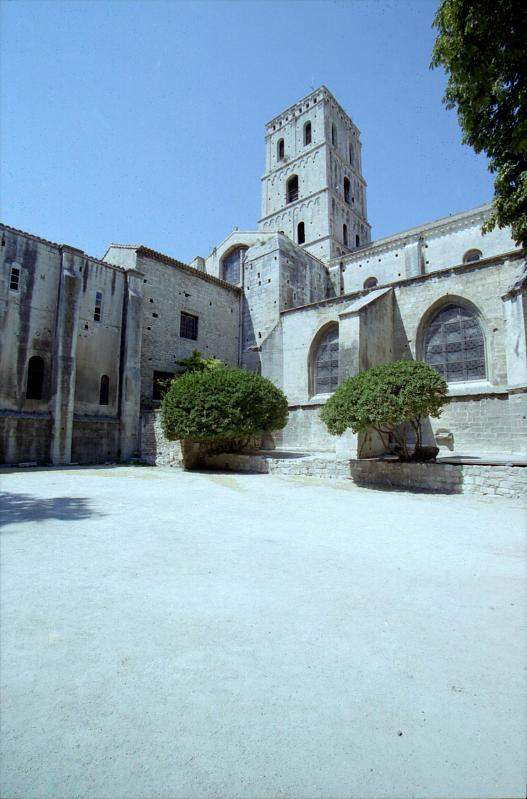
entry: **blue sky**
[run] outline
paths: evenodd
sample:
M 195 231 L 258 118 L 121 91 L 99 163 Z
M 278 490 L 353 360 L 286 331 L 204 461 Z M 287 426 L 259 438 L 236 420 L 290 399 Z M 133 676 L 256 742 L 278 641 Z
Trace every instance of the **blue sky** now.
M 463 145 L 455 113 L 446 111 L 441 101 L 445 83 L 444 73 L 428 69 L 434 36 L 431 26 L 437 2 L 396 0 L 253 2 L 183 2 L 137 1 L 47 2 L 16 0 L 1 3 L 1 112 L 0 133 L 2 221 L 54 241 L 67 243 L 100 257 L 110 242 L 141 243 L 189 262 L 196 254 L 207 255 L 236 225 L 241 229 L 256 229 L 260 211 L 260 180 L 264 167 L 264 125 L 270 118 L 321 84 L 327 85 L 361 130 L 364 174 L 368 185 L 369 218 L 373 239 L 491 200 L 492 180 L 484 158 Z

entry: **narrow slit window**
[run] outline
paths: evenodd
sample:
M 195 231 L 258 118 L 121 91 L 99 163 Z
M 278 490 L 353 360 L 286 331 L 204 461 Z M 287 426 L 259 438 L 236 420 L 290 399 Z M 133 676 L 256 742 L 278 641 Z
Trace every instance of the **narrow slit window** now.
M 350 204 L 350 181 L 348 177 L 344 177 L 343 185 L 344 191 L 344 199 L 347 204 Z
M 277 159 L 279 160 L 283 160 L 285 156 L 285 143 L 283 138 L 282 138 L 278 140 L 277 145 Z
M 332 124 L 331 133 L 331 138 L 332 144 L 335 148 L 337 145 L 337 130 L 335 124 Z
M 348 244 L 348 232 L 347 225 L 343 223 L 342 233 L 343 243 L 347 248 Z
M 305 243 L 305 227 L 304 222 L 299 222 L 297 228 L 297 240 L 298 244 L 302 244 Z
M 298 200 L 299 193 L 298 176 L 293 174 L 288 180 L 286 186 L 286 200 L 288 204 Z
M 108 375 L 102 375 L 100 381 L 100 390 L 99 405 L 104 406 L 109 405 L 109 385 L 110 383 Z
M 312 140 L 312 130 L 311 121 L 310 123 L 309 121 L 305 123 L 304 128 L 304 146 L 311 144 Z
M 356 247 L 359 247 L 360 245 L 360 238 L 358 234 L 355 237 L 355 243 Z
M 10 275 L 10 290 L 15 291 L 19 291 L 20 275 L 20 269 L 12 265 Z
M 95 298 L 94 315 L 93 317 L 95 322 L 102 322 L 102 310 L 103 296 L 101 292 L 96 292 Z
M 26 396 L 27 399 L 41 400 L 43 397 L 44 373 L 45 366 L 43 358 L 39 356 L 32 356 L 28 362 Z

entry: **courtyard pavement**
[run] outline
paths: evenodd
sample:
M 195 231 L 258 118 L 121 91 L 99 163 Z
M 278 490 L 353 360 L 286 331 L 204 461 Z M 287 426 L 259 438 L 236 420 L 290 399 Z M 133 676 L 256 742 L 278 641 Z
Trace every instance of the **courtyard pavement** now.
M 359 489 L 349 484 L 256 475 L 187 473 L 144 467 L 3 470 L 0 474 L 2 530 L 2 774 L 0 794 L 4 799 L 263 799 L 478 798 L 525 797 L 525 510 L 509 501 Z

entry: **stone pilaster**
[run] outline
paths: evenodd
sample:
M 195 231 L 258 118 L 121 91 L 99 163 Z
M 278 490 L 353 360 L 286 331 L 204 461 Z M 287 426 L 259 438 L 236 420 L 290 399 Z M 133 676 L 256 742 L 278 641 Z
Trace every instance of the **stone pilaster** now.
M 84 253 L 63 244 L 61 248 L 61 272 L 56 322 L 54 334 L 53 355 L 53 391 L 50 405 L 52 418 L 51 460 L 54 465 L 71 463 L 71 456 L 76 368 L 76 356 L 80 299 L 81 273 L 85 259 Z
M 129 268 L 126 272 L 126 290 L 123 310 L 122 333 L 121 361 L 120 398 L 120 442 L 121 460 L 125 461 L 139 454 L 140 440 L 141 357 L 143 300 L 142 291 L 142 273 Z

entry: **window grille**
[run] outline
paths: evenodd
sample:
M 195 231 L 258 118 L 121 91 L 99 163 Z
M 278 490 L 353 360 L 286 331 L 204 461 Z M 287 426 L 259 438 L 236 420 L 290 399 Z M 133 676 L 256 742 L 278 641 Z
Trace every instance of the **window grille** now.
M 193 340 L 197 340 L 198 336 L 198 317 L 181 311 L 180 324 L 180 337 Z
M 477 249 L 473 249 L 466 252 L 463 257 L 463 263 L 470 263 L 479 261 L 481 259 L 482 255 L 481 251 Z
M 20 274 L 20 269 L 12 265 L 10 275 L 10 290 L 17 291 L 19 290 Z
M 103 296 L 101 292 L 96 292 L 95 298 L 94 315 L 94 321 L 98 322 L 102 321 L 102 304 Z
M 316 352 L 314 362 L 314 388 L 315 394 L 334 392 L 338 386 L 338 381 L 339 377 L 338 373 L 339 361 L 338 357 L 339 347 L 339 338 L 338 327 L 332 327 L 324 336 L 321 341 Z
M 298 177 L 296 175 L 292 175 L 287 182 L 287 186 L 286 195 L 287 203 L 291 203 L 297 200 L 299 195 L 298 181 Z
M 444 308 L 433 317 L 427 329 L 425 339 L 425 361 L 437 371 L 447 382 L 451 382 L 484 379 L 486 375 L 484 343 L 483 334 L 479 323 L 474 313 L 463 307 L 451 305 Z

